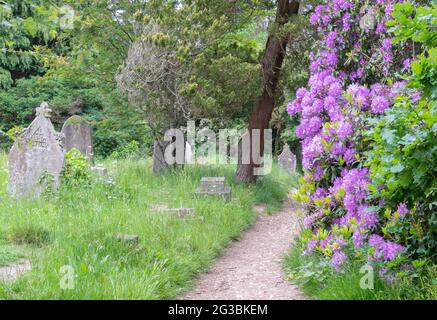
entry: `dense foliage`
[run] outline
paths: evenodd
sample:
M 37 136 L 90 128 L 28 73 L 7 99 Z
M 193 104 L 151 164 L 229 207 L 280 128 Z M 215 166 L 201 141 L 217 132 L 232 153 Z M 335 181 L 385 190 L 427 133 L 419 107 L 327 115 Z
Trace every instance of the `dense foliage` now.
M 15 80 L 24 76 L 37 75 L 44 73 L 45 69 L 43 60 L 44 56 L 44 45 L 58 52 L 62 52 L 64 49 L 64 43 L 55 41 L 62 33 L 63 27 L 67 27 L 64 23 L 68 13 L 53 5 L 46 5 L 43 0 L 33 1 L 26 0 L 20 1 L 14 1 L 8 0 L 0 2 L 0 70 L 0 88 L 10 88 Z
M 53 111 L 52 121 L 59 130 L 64 121 L 73 114 L 82 115 L 92 124 L 95 148 L 95 153 L 100 156 L 108 156 L 116 149 L 134 140 L 141 144 L 142 148 L 150 150 L 151 142 L 150 132 L 141 116 L 130 107 L 125 99 L 116 92 L 114 76 L 129 47 L 128 37 L 120 27 L 120 22 L 113 19 L 114 12 L 125 8 L 125 2 L 104 11 L 107 1 L 78 2 L 70 1 L 47 1 L 6 1 L 0 5 L 0 11 L 3 17 L 0 38 L 0 71 L 8 76 L 3 78 L 0 93 L 0 131 L 13 133 L 18 127 L 26 127 L 32 120 L 35 108 L 43 101 L 48 101 Z M 13 141 L 3 134 L 0 137 L 0 147 L 8 148 Z M 117 41 L 119 50 L 107 45 L 113 41 Z M 103 24 L 107 32 L 103 33 Z
M 253 37 L 253 28 L 257 28 L 257 19 L 266 19 L 272 6 L 270 1 L 218 2 L 211 3 L 203 0 L 177 2 L 165 0 L 147 2 L 133 14 L 134 41 L 129 50 L 126 60 L 117 77 L 118 86 L 129 96 L 130 101 L 138 110 L 143 112 L 154 132 L 159 132 L 166 128 L 184 125 L 187 119 L 196 119 L 209 118 L 227 120 L 241 116 L 243 110 L 251 106 L 260 88 L 260 68 L 259 61 L 263 46 L 262 36 Z
M 435 95 L 435 75 L 433 51 L 435 32 L 430 26 L 435 23 L 435 7 L 414 9 L 412 4 L 398 4 L 390 0 L 364 1 L 342 0 L 329 0 L 323 5 L 317 6 L 309 21 L 323 34 L 317 50 L 311 54 L 310 77 L 307 88 L 297 90 L 296 99 L 287 106 L 290 114 L 300 113 L 301 123 L 295 132 L 303 142 L 304 182 L 297 198 L 305 203 L 309 212 L 305 220 L 306 229 L 303 233 L 307 247 L 304 254 L 310 254 L 314 252 L 329 259 L 331 266 L 339 271 L 349 257 L 366 257 L 372 264 L 381 266 L 380 272 L 388 279 L 403 275 L 414 266 L 421 266 L 435 251 L 435 216 L 432 212 L 435 181 L 432 177 L 435 172 L 435 151 Z M 402 188 L 413 175 L 421 186 L 407 185 L 408 191 Z M 425 50 L 416 62 L 411 63 L 414 54 Z M 407 82 L 405 74 L 413 68 L 413 75 Z M 397 37 L 393 42 L 393 32 Z M 427 190 L 423 195 L 422 187 Z

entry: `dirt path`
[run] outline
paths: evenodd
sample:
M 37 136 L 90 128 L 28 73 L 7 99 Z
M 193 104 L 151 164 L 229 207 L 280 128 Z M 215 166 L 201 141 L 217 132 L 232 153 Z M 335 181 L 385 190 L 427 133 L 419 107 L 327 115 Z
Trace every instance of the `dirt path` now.
M 299 228 L 298 217 L 290 201 L 286 201 L 281 211 L 271 216 L 264 215 L 262 206 L 255 209 L 259 212 L 259 218 L 253 227 L 242 234 L 240 241 L 234 242 L 215 263 L 212 269 L 207 273 L 202 274 L 193 290 L 179 299 L 185 300 L 237 300 L 241 299 L 248 300 L 264 299 L 269 300 L 285 300 L 306 299 L 298 288 L 287 281 L 282 270 L 282 258 L 289 250 L 293 235 L 297 233 Z
M 27 271 L 31 270 L 31 265 L 29 260 L 24 259 L 20 259 L 20 260 L 14 263 L 4 267 L 0 267 L 0 281 L 14 281 L 22 274 Z

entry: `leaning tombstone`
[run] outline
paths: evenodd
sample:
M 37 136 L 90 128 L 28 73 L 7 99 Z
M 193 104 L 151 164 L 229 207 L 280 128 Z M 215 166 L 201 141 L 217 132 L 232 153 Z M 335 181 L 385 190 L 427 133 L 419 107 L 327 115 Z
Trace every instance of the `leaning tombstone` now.
M 47 103 L 43 102 L 40 107 L 36 109 L 36 117 L 32 123 L 17 138 L 9 153 L 9 174 L 8 193 L 14 196 L 37 196 L 48 187 L 57 189 L 60 182 L 60 176 L 64 163 L 64 151 L 63 147 L 64 139 L 64 134 L 56 132 L 50 120 L 50 110 Z
M 296 155 L 293 154 L 290 150 L 289 146 L 286 144 L 283 149 L 282 153 L 278 156 L 278 163 L 279 167 L 288 172 L 292 174 L 296 172 Z
M 87 157 L 92 164 L 93 162 L 93 157 L 92 134 L 92 130 L 90 126 L 86 120 L 77 115 L 75 115 L 67 119 L 62 128 L 62 132 L 65 136 L 65 149 L 67 152 L 74 148 L 78 149 L 81 153 Z
M 217 195 L 221 196 L 227 201 L 231 201 L 231 188 L 226 186 L 224 177 L 203 177 L 198 188 L 196 189 L 195 194 L 200 195 L 212 196 Z

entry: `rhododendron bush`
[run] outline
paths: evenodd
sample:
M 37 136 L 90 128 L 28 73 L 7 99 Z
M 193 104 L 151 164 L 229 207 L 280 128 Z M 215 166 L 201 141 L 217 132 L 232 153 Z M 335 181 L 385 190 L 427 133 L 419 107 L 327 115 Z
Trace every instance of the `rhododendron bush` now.
M 429 250 L 417 251 L 418 243 L 411 240 L 410 234 L 420 232 L 414 226 L 417 207 L 416 198 L 400 196 L 392 197 L 394 190 L 388 191 L 385 173 L 378 172 L 379 165 L 391 155 L 381 150 L 381 139 L 389 139 L 393 132 L 384 128 L 389 119 L 382 120 L 397 104 L 409 101 L 409 107 L 427 104 L 429 98 L 422 87 L 416 85 L 406 76 L 417 63 L 415 56 L 426 48 L 410 36 L 401 36 L 395 17 L 403 17 L 402 21 L 412 21 L 415 14 L 412 4 L 399 4 L 399 1 L 385 0 L 356 1 L 351 0 L 330 0 L 316 7 L 310 19 L 311 24 L 323 35 L 311 56 L 310 77 L 307 87 L 298 89 L 294 101 L 290 102 L 287 109 L 290 115 L 298 114 L 301 118 L 295 134 L 302 140 L 304 176 L 303 183 L 295 198 L 305 204 L 307 214 L 304 220 L 303 240 L 307 243 L 304 254 L 319 254 L 329 259 L 331 266 L 339 271 L 350 257 L 364 257 L 372 264 L 380 266 L 380 273 L 388 277 L 404 274 L 432 254 Z M 389 164 L 388 172 L 403 172 L 403 158 L 399 157 Z M 435 154 L 437 147 L 428 145 L 429 161 Z M 435 114 L 435 102 L 427 107 Z M 435 169 L 433 164 L 423 172 L 430 172 Z M 434 129 L 435 138 L 436 125 L 428 130 Z M 419 120 L 415 124 L 420 127 Z

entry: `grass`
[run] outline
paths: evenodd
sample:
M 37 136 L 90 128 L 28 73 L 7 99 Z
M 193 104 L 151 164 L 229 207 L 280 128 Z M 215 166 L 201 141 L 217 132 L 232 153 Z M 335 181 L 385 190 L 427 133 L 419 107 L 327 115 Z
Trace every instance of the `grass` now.
M 364 265 L 353 259 L 345 266 L 341 272 L 328 272 L 320 268 L 314 275 L 303 280 L 291 280 L 301 287 L 304 292 L 309 296 L 316 299 L 331 300 L 398 300 L 402 299 L 433 300 L 437 300 L 437 269 L 435 265 L 427 268 L 419 279 L 406 279 L 401 283 L 393 285 L 389 285 L 378 276 L 377 271 L 374 272 L 374 285 L 373 289 L 362 289 L 359 282 L 366 273 L 360 273 L 360 269 Z M 320 266 L 319 262 L 315 256 L 302 256 L 303 246 L 298 240 L 284 261 L 284 268 L 288 274 L 292 274 L 300 268 L 310 265 L 315 269 Z M 323 278 L 319 278 L 318 275 L 323 275 Z
M 0 267 L 3 267 L 8 265 L 16 261 L 21 258 L 25 257 L 26 248 L 21 246 L 17 246 L 12 244 L 0 244 Z
M 172 299 L 190 288 L 196 275 L 208 269 L 217 255 L 255 221 L 253 206 L 257 203 L 266 203 L 271 212 L 278 208 L 285 197 L 289 187 L 297 181 L 292 177 L 280 175 L 276 167 L 270 176 L 263 177 L 257 185 L 247 187 L 233 183 L 234 166 L 188 166 L 184 169 L 156 176 L 152 176 L 150 162 L 145 160 L 110 162 L 106 163 L 114 179 L 114 183 L 95 182 L 90 186 L 74 187 L 63 185 L 55 195 L 31 199 L 16 200 L 6 195 L 7 175 L 5 154 L 0 155 L 0 192 L 0 263 L 6 264 L 25 254 L 31 260 L 33 269 L 12 283 L 0 283 L 0 299 Z M 232 186 L 233 197 L 231 202 L 225 203 L 219 198 L 209 198 L 195 197 L 193 193 L 202 176 L 225 176 L 227 183 Z M 180 218 L 167 213 L 153 212 L 153 206 L 164 204 L 170 207 L 190 207 L 195 209 L 195 218 Z M 63 276 L 60 270 L 64 266 L 70 266 L 74 272 L 74 290 L 61 290 L 60 283 Z M 124 245 L 113 237 L 118 233 L 139 235 L 140 241 L 138 250 Z

